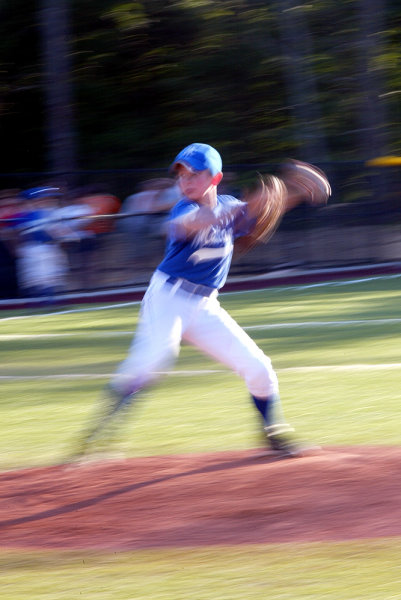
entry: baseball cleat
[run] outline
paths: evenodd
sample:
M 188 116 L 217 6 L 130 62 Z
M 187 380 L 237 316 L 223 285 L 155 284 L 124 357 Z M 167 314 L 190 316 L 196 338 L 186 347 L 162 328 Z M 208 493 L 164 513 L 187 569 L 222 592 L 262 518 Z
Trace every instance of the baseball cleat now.
M 287 436 L 281 434 L 276 435 L 268 435 L 267 438 L 270 449 L 278 456 L 285 458 L 294 458 L 299 457 L 303 455 L 302 447 L 297 443 Z
M 305 456 L 321 450 L 319 446 L 311 444 L 300 443 L 295 440 L 288 434 L 294 431 L 288 424 L 276 424 L 264 428 L 264 432 L 267 440 L 268 446 L 267 453 L 269 451 L 279 458 L 297 458 Z

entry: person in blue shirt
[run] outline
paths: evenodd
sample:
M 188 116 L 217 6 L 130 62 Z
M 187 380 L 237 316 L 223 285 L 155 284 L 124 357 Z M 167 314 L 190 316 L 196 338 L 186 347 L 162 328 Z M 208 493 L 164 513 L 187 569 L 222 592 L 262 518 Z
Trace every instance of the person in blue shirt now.
M 68 277 L 68 260 L 63 248 L 61 247 L 56 216 L 57 209 L 62 193 L 61 188 L 49 186 L 42 186 L 24 190 L 19 194 L 23 203 L 21 212 L 17 216 L 14 226 L 19 233 L 17 245 L 17 264 L 19 289 L 21 294 L 28 297 L 42 297 L 44 304 L 52 303 L 56 294 L 66 290 Z
M 269 452 L 285 457 L 300 456 L 303 449 L 287 435 L 292 429 L 283 420 L 280 405 L 278 379 L 270 360 L 251 338 L 221 306 L 218 299 L 218 292 L 226 281 L 231 263 L 235 239 L 250 232 L 256 221 L 246 203 L 229 195 L 220 195 L 217 190 L 222 177 L 222 160 L 216 149 L 204 143 L 193 143 L 178 153 L 170 168 L 175 173 L 182 197 L 172 209 L 166 225 L 167 243 L 165 255 L 155 271 L 142 301 L 138 326 L 127 357 L 119 366 L 106 389 L 109 400 L 107 412 L 86 436 L 85 447 L 96 438 L 102 428 L 125 407 L 131 404 L 140 391 L 156 381 L 159 373 L 171 367 L 178 356 L 182 340 L 193 345 L 229 368 L 243 378 L 255 407 L 260 416 Z

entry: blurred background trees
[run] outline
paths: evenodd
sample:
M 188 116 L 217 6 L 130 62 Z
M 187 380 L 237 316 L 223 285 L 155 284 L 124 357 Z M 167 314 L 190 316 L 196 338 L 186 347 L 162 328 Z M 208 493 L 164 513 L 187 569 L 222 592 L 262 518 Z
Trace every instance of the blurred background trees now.
M 179 147 L 198 139 L 215 145 L 222 151 L 226 165 L 275 163 L 290 155 L 316 162 L 366 160 L 377 155 L 400 154 L 401 44 L 401 6 L 397 0 L 320 0 L 311 4 L 285 0 L 97 0 L 42 0 L 38 4 L 23 0 L 4 0 L 0 6 L 0 117 L 4 154 L 2 172 L 85 169 L 165 167 Z

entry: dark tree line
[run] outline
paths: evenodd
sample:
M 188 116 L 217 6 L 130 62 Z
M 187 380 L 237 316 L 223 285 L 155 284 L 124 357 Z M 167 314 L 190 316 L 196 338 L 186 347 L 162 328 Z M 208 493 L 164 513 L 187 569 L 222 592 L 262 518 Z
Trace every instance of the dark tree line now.
M 2 172 L 116 168 L 141 168 L 166 165 L 178 147 L 195 140 L 216 144 L 223 152 L 226 164 L 253 164 L 275 162 L 290 155 L 316 162 L 365 160 L 374 156 L 400 153 L 401 33 L 401 6 L 397 0 L 320 0 L 312 4 L 285 0 L 150 0 L 133 2 L 112 0 L 44 0 L 34 3 L 24 0 L 4 0 L 0 6 L 0 116 L 4 154 Z

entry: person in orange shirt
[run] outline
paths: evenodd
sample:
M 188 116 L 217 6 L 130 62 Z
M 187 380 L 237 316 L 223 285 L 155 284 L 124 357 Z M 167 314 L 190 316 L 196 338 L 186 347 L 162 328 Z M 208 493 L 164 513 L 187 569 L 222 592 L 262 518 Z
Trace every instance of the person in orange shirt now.
M 90 220 L 86 228 L 87 229 L 97 235 L 101 234 L 108 233 L 114 229 L 114 220 L 108 215 L 113 215 L 118 213 L 121 207 L 121 202 L 119 198 L 112 194 L 107 192 L 100 188 L 92 187 L 93 188 L 88 187 L 83 189 L 80 195 L 80 203 L 88 205 L 91 209 L 91 214 L 95 217 L 103 215 L 107 215 L 108 216 L 104 219 L 95 218 Z

